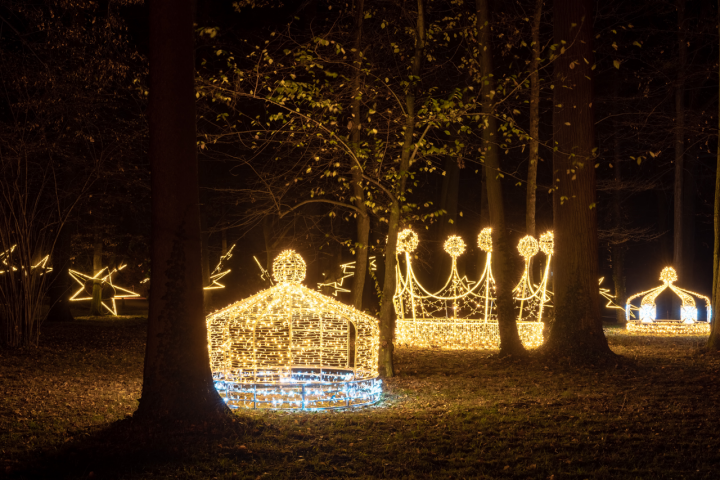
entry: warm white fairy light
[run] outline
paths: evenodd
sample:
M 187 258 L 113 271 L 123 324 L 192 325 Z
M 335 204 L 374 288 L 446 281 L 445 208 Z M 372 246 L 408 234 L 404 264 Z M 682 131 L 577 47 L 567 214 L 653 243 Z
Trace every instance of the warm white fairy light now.
M 445 249 L 452 257 L 451 273 L 445 285 L 438 292 L 431 293 L 420 284 L 412 268 L 412 258 L 410 254 L 418 245 L 417 235 L 410 230 L 404 230 L 398 238 L 398 252 L 404 253 L 405 268 L 404 273 L 399 261 L 396 268 L 397 286 L 393 300 L 397 316 L 395 335 L 398 344 L 425 347 L 440 347 L 450 349 L 468 349 L 499 348 L 499 336 L 495 305 L 495 284 L 491 268 L 492 241 L 490 228 L 484 228 L 478 238 L 478 245 L 486 254 L 486 265 L 479 279 L 476 283 L 460 276 L 457 270 L 457 258 L 465 251 L 465 245 L 460 237 L 452 236 L 445 242 Z M 537 347 L 543 343 L 542 323 L 520 321 L 517 326 L 523 343 L 526 347 Z
M 607 288 L 600 287 L 599 292 L 602 297 L 607 301 L 606 308 L 624 310 L 626 309 L 621 306 L 617 305 L 615 302 L 616 297 L 610 294 L 610 290 Z M 601 285 L 604 279 L 602 276 L 599 280 L 599 285 Z
M 221 256 L 217 265 L 209 277 L 211 284 L 205 287 L 204 286 L 204 290 L 210 290 L 226 288 L 224 284 L 219 283 L 219 280 L 230 273 L 232 271 L 230 269 L 222 270 L 224 262 L 230 259 L 232 256 L 233 249 L 235 248 L 235 244 L 233 244 L 226 254 Z
M 41 275 L 54 271 L 52 267 L 47 266 L 50 256 L 46 255 L 35 264 L 28 269 L 21 265 L 20 270 L 25 274 L 39 272 L 40 277 Z M 18 271 L 18 269 L 13 263 L 11 258 L 13 253 L 16 249 L 17 245 L 15 244 L 0 254 L 0 261 L 5 267 L 5 269 L 0 270 L 0 274 L 5 274 L 5 273 Z
M 286 250 L 277 257 L 273 265 L 273 272 L 277 285 L 207 316 L 210 359 L 216 387 L 229 406 L 235 408 L 320 409 L 350 407 L 369 404 L 378 400 L 381 393 L 381 382 L 378 377 L 379 330 L 376 319 L 300 284 L 305 275 L 305 261 L 293 250 Z
M 487 253 L 492 253 L 492 229 L 489 227 L 487 227 L 482 230 L 478 236 L 478 247 Z
M 520 281 L 513 290 L 514 299 L 519 303 L 518 321 L 531 320 L 541 321 L 544 311 L 551 299 L 551 294 L 547 289 L 549 270 L 552 254 L 554 250 L 554 239 L 552 231 L 548 231 L 541 235 L 540 243 L 533 237 L 529 235 L 522 238 L 518 245 L 518 250 L 525 261 L 523 274 Z M 547 255 L 544 273 L 540 283 L 536 285 L 532 281 L 530 269 L 531 259 L 541 250 Z
M 123 265 L 111 271 L 106 267 L 101 270 L 92 277 L 86 274 L 70 269 L 68 273 L 80 286 L 80 287 L 69 300 L 72 301 L 83 301 L 92 300 L 92 291 L 88 294 L 86 287 L 89 283 L 91 290 L 96 281 L 100 284 L 101 290 L 107 285 L 112 289 L 113 295 L 109 298 L 111 306 L 108 306 L 105 302 L 101 300 L 102 306 L 111 314 L 117 316 L 117 310 L 116 299 L 122 299 L 139 298 L 139 294 L 118 286 L 113 283 L 112 278 L 113 275 L 126 267 L 126 265 Z M 83 293 L 90 296 L 80 297 Z
M 466 248 L 465 242 L 459 236 L 453 235 L 448 238 L 444 244 L 444 249 L 451 257 L 456 258 L 463 254 Z
M 628 297 L 625 308 L 628 331 L 664 334 L 694 334 L 698 332 L 709 333 L 712 316 L 712 309 L 710 299 L 704 295 L 678 287 L 674 284 L 678 279 L 677 272 L 671 267 L 665 267 L 661 272 L 660 279 L 664 285 Z M 657 319 L 657 310 L 655 302 L 658 296 L 669 287 L 682 301 L 680 312 L 680 320 Z M 707 312 L 707 322 L 697 322 L 697 309 L 694 296 L 705 300 Z M 639 308 L 632 304 L 633 300 L 642 296 Z M 631 320 L 636 315 L 632 312 L 638 312 L 639 320 Z

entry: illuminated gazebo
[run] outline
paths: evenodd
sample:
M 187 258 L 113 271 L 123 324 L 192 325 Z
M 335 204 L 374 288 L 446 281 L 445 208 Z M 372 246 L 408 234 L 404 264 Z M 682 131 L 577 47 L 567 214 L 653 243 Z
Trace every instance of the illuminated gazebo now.
M 273 277 L 278 284 L 253 296 L 215 312 L 207 317 L 210 357 L 215 387 L 231 408 L 306 409 L 344 408 L 372 404 L 380 398 L 381 382 L 378 376 L 379 329 L 376 319 L 300 284 L 305 277 L 305 261 L 293 250 L 286 250 L 277 257 L 273 265 Z
M 491 228 L 484 228 L 478 237 L 478 245 L 486 254 L 485 267 L 478 281 L 471 281 L 457 272 L 457 259 L 465 250 L 465 243 L 459 236 L 452 236 L 444 243 L 445 250 L 452 258 L 450 277 L 438 292 L 431 293 L 421 285 L 412 268 L 412 254 L 418 246 L 418 237 L 411 229 L 405 229 L 399 233 L 397 251 L 399 255 L 404 253 L 404 269 L 398 261 L 396 269 L 396 291 L 393 300 L 397 317 L 395 333 L 397 344 L 421 347 L 437 347 L 451 349 L 491 349 L 499 347 L 499 334 L 495 301 L 495 283 L 491 267 L 492 245 Z M 517 322 L 520 337 L 525 347 L 536 347 L 543 343 L 542 323 L 535 321 L 521 321 Z
M 678 279 L 676 271 L 671 267 L 666 267 L 661 271 L 660 280 L 664 283 L 656 288 L 638 293 L 628 297 L 625 308 L 627 324 L 627 330 L 632 332 L 673 335 L 709 334 L 712 315 L 712 309 L 710 299 L 703 295 L 673 285 Z M 668 288 L 676 294 L 682 301 L 679 320 L 657 318 L 656 298 Z M 694 296 L 705 301 L 707 312 L 707 322 L 698 322 L 698 312 Z M 639 308 L 633 305 L 632 301 L 642 296 Z

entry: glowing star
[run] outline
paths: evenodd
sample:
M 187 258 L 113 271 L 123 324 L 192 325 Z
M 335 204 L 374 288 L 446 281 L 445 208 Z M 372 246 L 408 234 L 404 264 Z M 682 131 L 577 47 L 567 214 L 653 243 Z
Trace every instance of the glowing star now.
M 343 275 L 340 279 L 333 282 L 323 283 L 318 283 L 318 288 L 319 290 L 326 286 L 334 289 L 332 295 L 337 297 L 337 292 L 345 293 L 349 293 L 351 290 L 344 288 L 343 285 L 345 280 L 354 276 L 355 261 L 340 265 Z M 369 271 L 376 271 L 377 267 L 375 263 L 375 256 L 368 257 L 369 261 Z
M 217 265 L 211 274 L 209 278 L 211 282 L 208 286 L 204 287 L 204 290 L 210 290 L 226 288 L 224 284 L 219 283 L 219 280 L 231 272 L 230 268 L 222 272 L 222 267 L 224 262 L 232 257 L 232 252 L 236 245 L 232 245 L 225 255 L 221 256 L 219 261 Z
M 117 309 L 115 300 L 120 299 L 136 298 L 141 296 L 139 294 L 113 284 L 112 280 L 112 276 L 119 271 L 126 267 L 126 265 L 123 265 L 111 271 L 106 267 L 101 270 L 94 276 L 90 276 L 74 270 L 69 270 L 70 276 L 80 285 L 80 289 L 68 300 L 73 301 L 81 301 L 92 300 L 92 295 L 84 297 L 78 296 L 84 293 L 87 295 L 86 286 L 88 282 L 92 285 L 98 280 L 102 288 L 108 286 L 112 289 L 113 295 L 110 299 L 112 309 L 103 301 L 100 302 L 110 314 L 117 316 Z
M 497 348 L 499 344 L 499 334 L 495 310 L 495 283 L 491 269 L 492 242 L 490 229 L 485 227 L 478 237 L 478 246 L 487 253 L 485 267 L 478 281 L 471 281 L 459 275 L 457 268 L 457 259 L 465 250 L 465 242 L 455 235 L 446 241 L 445 248 L 452 258 L 450 277 L 442 288 L 432 294 L 420 284 L 412 268 L 412 254 L 418 244 L 417 235 L 409 229 L 402 232 L 398 237 L 398 254 L 404 253 L 404 272 L 399 260 L 396 267 L 397 284 L 393 301 L 397 317 L 395 334 L 398 344 L 425 347 L 438 347 L 452 349 L 472 349 Z M 542 322 L 519 322 L 518 328 L 523 344 L 529 347 L 539 346 L 542 342 Z
M 513 291 L 515 300 L 520 302 L 518 321 L 534 319 L 540 322 L 547 303 L 551 300 L 547 286 L 549 275 L 549 268 L 554 248 L 554 240 L 553 233 L 549 231 L 541 235 L 540 243 L 530 235 L 523 237 L 518 244 L 518 251 L 525 260 L 525 268 L 520 281 Z M 530 261 L 540 250 L 547 256 L 544 274 L 539 285 L 534 285 L 531 280 L 530 269 Z
M 375 403 L 382 393 L 381 381 L 378 377 L 378 355 L 380 340 L 377 320 L 351 307 L 300 284 L 304 279 L 306 267 L 303 259 L 292 250 L 285 250 L 277 257 L 273 265 L 273 275 L 277 285 L 207 316 L 208 338 L 211 368 L 216 389 L 231 408 L 281 409 L 312 410 L 355 407 Z
M 628 297 L 625 308 L 628 331 L 667 334 L 695 334 L 699 332 L 709 333 L 712 316 L 712 309 L 710 299 L 698 293 L 683 289 L 674 285 L 678 279 L 677 272 L 671 267 L 666 267 L 661 272 L 660 279 L 664 285 Z M 657 319 L 657 311 L 655 300 L 660 294 L 668 288 L 681 298 L 682 304 L 680 310 L 680 320 Z M 707 312 L 707 322 L 698 322 L 697 309 L 694 296 L 705 300 Z M 640 307 L 636 307 L 632 304 L 633 300 L 642 296 Z M 630 316 L 635 317 L 634 312 L 638 312 L 639 321 L 631 320 Z

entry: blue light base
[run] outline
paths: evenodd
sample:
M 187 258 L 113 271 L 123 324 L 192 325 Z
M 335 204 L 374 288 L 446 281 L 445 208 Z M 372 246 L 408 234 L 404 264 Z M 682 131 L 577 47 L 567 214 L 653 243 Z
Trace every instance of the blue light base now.
M 382 393 L 382 381 L 378 377 L 357 379 L 352 369 L 340 369 L 293 367 L 291 371 L 291 376 L 284 381 L 276 383 L 257 383 L 241 382 L 234 378 L 225 379 L 223 373 L 213 373 L 215 388 L 230 408 L 286 410 L 317 410 L 351 408 L 370 405 L 378 401 Z

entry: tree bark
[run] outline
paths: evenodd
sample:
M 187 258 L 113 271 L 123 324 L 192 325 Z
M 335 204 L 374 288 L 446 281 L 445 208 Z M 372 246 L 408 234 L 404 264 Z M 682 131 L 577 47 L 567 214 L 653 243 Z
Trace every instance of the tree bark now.
M 458 202 L 459 190 L 460 170 L 457 158 L 451 157 L 447 157 L 445 163 L 445 170 L 446 174 L 443 178 L 439 208 L 447 212 L 440 217 L 437 234 L 438 247 L 434 249 L 433 276 L 433 284 L 435 289 L 439 289 L 445 284 L 451 264 L 451 258 L 444 250 L 443 246 L 446 239 L 457 232 Z
M 508 234 L 505 222 L 504 206 L 500 173 L 497 140 L 497 122 L 494 116 L 494 101 L 493 97 L 495 93 L 489 6 L 487 0 L 476 0 L 476 26 L 479 37 L 480 64 L 482 83 L 480 91 L 485 127 L 482 132 L 482 150 L 484 157 L 489 212 L 493 241 L 492 270 L 496 284 L 496 301 L 498 313 L 498 327 L 500 339 L 500 355 L 523 355 L 525 351 L 518 333 L 512 294 L 511 264 Z
M 201 248 L 201 261 L 202 283 L 203 287 L 210 285 L 210 276 L 211 272 L 209 246 L 209 241 L 210 237 L 208 229 L 207 215 L 204 202 L 200 207 Z M 204 312 L 209 312 L 211 309 L 212 295 L 212 290 L 207 290 L 203 289 L 203 306 Z
M 98 279 L 93 281 L 92 297 L 90 307 L 90 316 L 99 316 L 103 315 L 102 296 L 102 282 Z M 102 262 L 103 242 L 100 234 L 96 234 L 93 246 L 93 276 L 97 275 L 102 269 Z
M 530 93 L 529 158 L 527 180 L 526 211 L 526 234 L 536 236 L 536 206 L 537 172 L 539 157 L 539 121 L 540 79 L 539 75 L 540 47 L 539 31 L 542 14 L 543 0 L 537 0 L 532 26 L 532 57 L 530 65 Z
M 553 194 L 555 247 L 555 318 L 545 350 L 552 355 L 587 360 L 611 353 L 604 335 L 599 309 L 598 274 L 598 257 L 595 176 L 595 131 L 594 124 L 592 67 L 594 63 L 592 2 L 588 0 L 556 0 L 554 7 L 554 43 L 561 46 L 559 57 L 555 60 L 554 79 L 553 139 L 556 149 L 553 154 L 554 187 Z
M 717 315 L 718 308 L 720 307 L 720 292 L 718 292 L 718 279 L 720 268 L 720 135 L 719 137 L 717 151 L 716 174 L 714 210 L 714 239 L 712 305 L 713 315 Z M 713 319 L 711 327 L 711 331 L 707 347 L 710 351 L 716 351 L 720 350 L 720 328 L 718 328 L 718 322 Z M 720 35 L 720 0 L 718 0 L 718 32 Z M 718 131 L 720 134 L 720 103 L 718 109 Z M 720 68 L 718 72 L 720 78 Z
M 678 60 L 677 83 L 675 91 L 675 113 L 676 117 L 675 134 L 675 168 L 674 191 L 674 224 L 673 263 L 680 279 L 684 277 L 683 240 L 683 208 L 684 164 L 685 144 L 684 140 L 685 114 L 685 73 L 687 54 L 687 46 L 685 38 L 685 0 L 676 0 L 678 27 Z
M 194 2 L 190 0 L 153 0 L 150 4 L 150 106 L 149 111 L 152 212 L 151 248 L 153 293 L 150 308 L 142 394 L 136 416 L 146 421 L 169 420 L 194 421 L 207 418 L 218 418 L 229 410 L 214 388 L 209 360 L 206 324 L 203 309 L 203 291 L 201 265 L 201 245 L 194 80 Z
M 622 178 L 621 161 L 622 155 L 620 150 L 619 129 L 615 125 L 614 154 L 614 159 L 613 163 L 615 178 L 615 187 L 613 193 L 612 202 L 614 226 L 615 230 L 619 232 L 624 226 L 624 219 L 622 211 Z M 624 243 L 615 243 L 611 245 L 611 253 L 613 272 L 613 281 L 615 289 L 615 301 L 617 305 L 625 307 L 626 292 L 625 273 L 625 256 L 626 248 Z M 616 322 L 622 324 L 626 323 L 625 310 L 616 310 Z
M 370 227 L 370 218 L 367 212 L 362 176 L 363 172 L 362 167 L 353 161 L 352 173 L 353 179 L 352 185 L 353 189 L 353 197 L 355 205 L 360 211 L 356 219 L 357 240 L 355 246 L 355 266 L 352 293 L 352 304 L 357 310 L 362 310 L 363 292 L 367 273 L 368 261 L 368 250 Z M 353 65 L 354 71 L 352 90 L 353 95 L 352 102 L 352 123 L 350 143 L 353 153 L 358 161 L 362 161 L 360 141 L 361 137 L 362 63 L 363 59 L 362 42 L 362 31 L 364 15 L 364 0 L 356 0 L 355 23 L 354 59 Z
M 52 263 L 55 277 L 48 291 L 50 299 L 50 309 L 47 316 L 47 321 L 54 322 L 69 321 L 73 321 L 74 318 L 70 310 L 70 297 L 72 285 L 72 281 L 67 272 L 70 265 L 71 251 L 71 241 L 72 233 L 68 224 L 63 224 L 58 234 L 56 244 L 53 250 Z
M 388 236 L 385 251 L 385 267 L 380 319 L 380 335 L 379 368 L 380 374 L 385 377 L 394 377 L 394 368 L 393 361 L 395 321 L 393 304 L 392 299 L 395 293 L 396 279 L 395 271 L 397 238 L 400 221 L 400 204 L 404 199 L 406 181 L 413 150 L 413 136 L 416 118 L 415 108 L 416 90 L 424 54 L 426 34 L 425 29 L 425 21 L 424 0 L 417 0 L 418 10 L 415 37 L 415 50 L 411 70 L 412 80 L 405 97 L 407 113 L 400 165 L 398 169 L 399 181 L 395 190 L 397 195 L 391 200 L 390 213 L 388 223 Z

